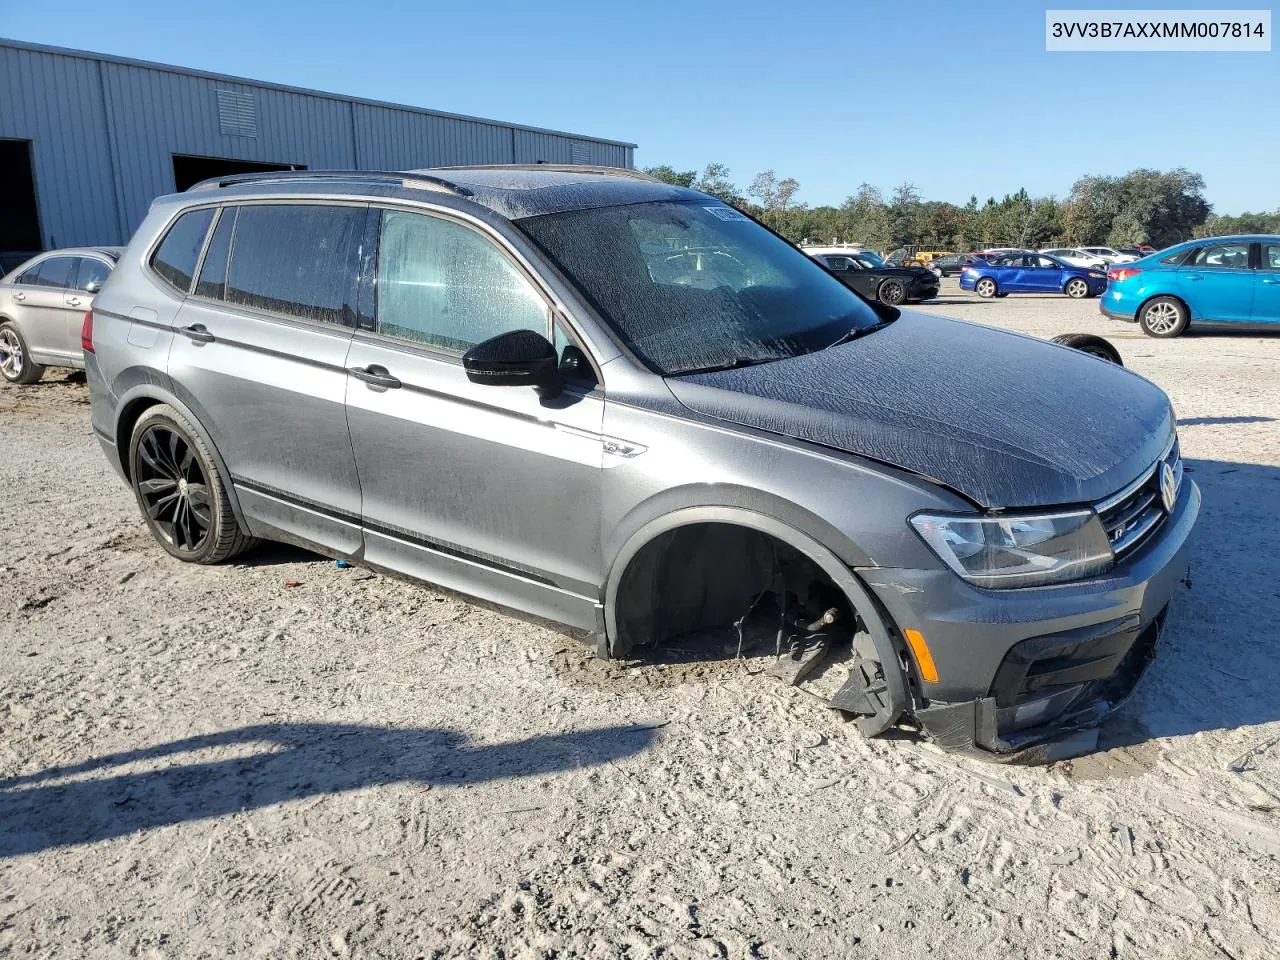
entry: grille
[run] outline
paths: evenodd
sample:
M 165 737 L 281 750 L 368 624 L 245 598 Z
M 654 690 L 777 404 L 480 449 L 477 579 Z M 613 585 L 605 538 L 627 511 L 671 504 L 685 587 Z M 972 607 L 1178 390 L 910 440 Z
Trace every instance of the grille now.
M 1119 493 L 1095 505 L 1117 560 L 1128 554 L 1158 529 L 1168 515 L 1164 506 L 1161 490 L 1162 467 L 1167 463 L 1173 471 L 1175 492 L 1174 503 L 1180 491 L 1183 469 L 1178 442 L 1176 436 L 1166 453 L 1139 478 Z

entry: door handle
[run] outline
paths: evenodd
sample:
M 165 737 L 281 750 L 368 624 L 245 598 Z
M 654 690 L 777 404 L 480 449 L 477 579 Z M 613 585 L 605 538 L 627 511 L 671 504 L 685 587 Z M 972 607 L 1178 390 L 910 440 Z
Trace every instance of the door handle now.
M 1269 285 L 1280 285 L 1280 279 L 1269 279 L 1263 279 L 1262 283 Z
M 197 343 L 207 343 L 212 342 L 216 339 L 213 334 L 209 332 L 203 324 L 194 324 L 182 328 L 178 331 Z
M 1203 279 L 1201 275 L 1195 274 L 1187 274 L 1189 275 L 1184 275 L 1184 279 L 1191 281 L 1198 281 Z
M 78 297 L 71 296 L 65 297 L 65 303 L 70 306 L 78 306 L 82 303 Z
M 378 365 L 371 365 L 367 367 L 354 367 L 348 368 L 348 374 L 369 385 L 389 389 L 399 389 L 402 385 L 401 381 L 390 373 L 386 368 Z
M 26 297 L 25 293 L 21 292 L 13 294 L 13 299 L 17 301 L 25 301 Z

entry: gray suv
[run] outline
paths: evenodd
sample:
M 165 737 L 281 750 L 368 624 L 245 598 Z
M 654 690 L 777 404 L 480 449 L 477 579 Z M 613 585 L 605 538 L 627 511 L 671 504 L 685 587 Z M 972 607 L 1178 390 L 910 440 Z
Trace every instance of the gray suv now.
M 908 722 L 945 747 L 1042 760 L 1092 748 L 1098 719 L 1125 699 L 1152 657 L 1172 594 L 1187 574 L 1186 543 L 1200 506 L 1199 490 L 1182 473 L 1173 412 L 1163 391 L 1127 370 L 1036 339 L 867 302 L 770 230 L 711 197 L 622 170 L 536 166 L 428 170 L 386 174 L 301 172 L 223 178 L 156 201 L 93 307 L 84 334 L 94 430 L 162 547 L 182 560 L 211 564 L 234 556 L 257 538 L 298 543 L 325 554 L 431 582 L 568 628 L 608 658 L 691 632 L 766 635 L 795 681 L 823 658 L 848 670 L 830 705 L 854 715 L 868 736 Z

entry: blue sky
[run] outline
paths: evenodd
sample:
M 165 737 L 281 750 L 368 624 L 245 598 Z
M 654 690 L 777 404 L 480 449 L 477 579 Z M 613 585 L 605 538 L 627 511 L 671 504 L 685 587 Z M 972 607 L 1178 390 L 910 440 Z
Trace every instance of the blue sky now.
M 354 3 L 219 0 L 209 4 L 132 0 L 103 7 L 101 0 L 0 3 L 0 35 L 636 142 L 638 166 L 668 163 L 685 170 L 721 160 L 741 186 L 766 167 L 801 181 L 800 201 L 837 204 L 864 180 L 886 189 L 911 180 L 926 198 L 961 202 L 1026 187 L 1031 193 L 1065 195 L 1076 178 L 1087 173 L 1114 174 L 1136 167 L 1186 167 L 1204 174 L 1208 197 L 1219 213 L 1280 209 L 1280 44 L 1270 53 L 1046 53 L 1043 11 L 1068 5 L 995 0 L 968 4 L 931 0 L 903 3 L 651 2 L 640 4 L 593 2 Z M 1243 8 L 1248 4 L 1129 0 L 1120 8 Z

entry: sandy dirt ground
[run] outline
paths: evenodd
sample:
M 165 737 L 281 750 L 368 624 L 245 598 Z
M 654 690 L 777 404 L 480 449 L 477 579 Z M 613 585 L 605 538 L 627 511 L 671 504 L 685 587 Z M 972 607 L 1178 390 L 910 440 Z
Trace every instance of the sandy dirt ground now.
M 1197 957 L 1258 958 L 1280 955 L 1280 561 L 1280 337 L 1198 335 L 1161 343 L 1098 316 L 1096 302 L 1037 296 L 979 302 L 948 283 L 930 311 L 1041 335 L 1088 330 L 1113 336 L 1127 363 L 1171 393 L 1189 466 L 1204 495 L 1191 589 L 1177 598 L 1160 654 L 1133 701 L 1106 726 L 1103 752 L 1048 768 L 1011 768 L 943 755 L 908 737 L 867 741 L 814 698 L 745 672 L 730 659 L 693 666 L 675 649 L 640 663 L 603 663 L 563 636 L 431 590 L 285 548 L 265 548 L 235 564 L 203 569 L 172 561 L 148 538 L 131 495 L 110 471 L 89 430 L 87 389 L 52 370 L 40 386 L 0 390 L 0 957 L 491 958 Z

